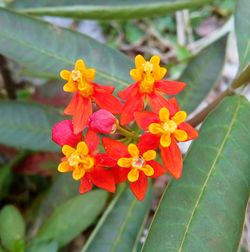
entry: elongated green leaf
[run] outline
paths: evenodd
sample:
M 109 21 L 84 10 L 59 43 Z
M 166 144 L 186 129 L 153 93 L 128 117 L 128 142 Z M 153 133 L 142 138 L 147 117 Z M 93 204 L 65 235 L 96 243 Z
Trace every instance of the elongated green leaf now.
M 58 245 L 56 241 L 54 240 L 52 241 L 47 241 L 49 242 L 43 241 L 34 242 L 30 244 L 29 245 L 27 249 L 27 252 L 58 252 Z
M 50 151 L 54 151 L 59 149 L 51 140 L 51 129 L 54 124 L 63 118 L 57 113 L 51 109 L 33 104 L 16 102 L 11 101 L 0 101 L 0 143 L 10 146 L 27 149 L 34 150 Z
M 80 195 L 76 196 L 57 208 L 52 214 L 46 221 L 41 228 L 37 235 L 36 240 L 48 241 L 53 240 L 57 241 L 60 248 L 65 245 L 73 239 L 94 222 L 103 209 L 105 205 L 108 195 L 107 191 L 98 190 L 94 190 L 84 195 Z
M 113 84 L 120 87 L 130 82 L 129 73 L 131 66 L 131 61 L 125 56 L 119 52 L 99 43 L 93 39 L 80 33 L 58 27 L 42 21 L 1 8 L 0 9 L 0 21 L 1 25 L 0 34 L 0 53 L 19 62 L 35 73 L 37 72 L 42 75 L 57 78 L 59 77 L 59 71 L 63 69 L 72 69 L 74 65 L 75 60 L 82 58 L 86 61 L 87 66 L 96 68 L 97 72 L 97 81 L 106 84 Z
M 139 202 L 133 195 L 128 187 L 127 189 L 123 190 L 117 195 L 104 214 L 93 233 L 89 239 L 82 252 L 92 252 L 99 251 L 106 252 L 117 251 L 122 252 L 133 251 L 133 249 L 137 244 L 137 239 L 143 226 L 145 218 L 147 218 L 148 213 L 151 206 L 152 197 L 152 193 L 151 188 L 143 202 Z
M 212 252 L 233 251 L 237 251 L 241 236 L 244 220 L 245 209 L 248 201 L 250 188 L 250 158 L 249 154 L 250 144 L 249 126 L 250 116 L 250 104 L 244 97 L 238 96 L 226 98 L 219 106 L 207 119 L 204 123 L 201 129 L 199 138 L 192 144 L 191 148 L 184 161 L 184 172 L 182 178 L 178 181 L 173 181 L 165 192 L 158 208 L 143 250 L 145 252 L 150 251 L 187 252 L 214 251 Z
M 74 196 L 78 195 L 78 183 L 77 183 L 72 179 L 72 175 L 70 174 L 59 174 L 53 183 L 47 194 L 43 200 L 38 210 L 38 211 L 34 225 L 35 230 L 36 229 L 41 226 L 44 221 L 49 215 L 52 212 L 60 205 L 62 204 Z
M 250 63 L 250 24 L 249 15 L 250 5 L 250 1 L 246 0 L 238 0 L 237 3 L 235 18 L 235 31 L 236 33 L 238 50 L 240 62 L 240 69 L 243 70 L 246 66 L 246 65 Z
M 93 1 L 81 0 L 67 1 L 63 0 L 51 1 L 39 1 L 25 0 L 23 1 L 17 1 L 7 6 L 11 8 L 20 8 L 21 10 L 30 14 L 41 15 L 46 15 L 70 17 L 78 18 L 93 19 L 132 19 L 146 17 L 150 17 L 172 13 L 179 9 L 200 7 L 211 2 L 211 0 L 174 0 L 170 1 L 158 0 L 154 1 L 150 0 L 145 0 L 136 2 L 132 0 L 128 0 L 124 1 L 120 0 L 108 0 L 104 2 L 100 0 L 91 0 Z
M 224 63 L 226 46 L 227 36 L 225 36 L 210 45 L 191 60 L 188 65 L 181 77 L 179 79 L 188 84 L 184 91 L 177 96 L 178 102 L 179 100 L 180 107 L 189 112 L 193 111 L 201 102 L 207 95 L 209 91 L 213 88 L 217 81 L 223 68 Z
M 1 210 L 0 215 L 0 235 L 1 241 L 3 245 L 8 251 L 13 252 L 19 251 L 20 252 L 24 252 L 25 242 L 25 223 L 23 218 L 19 211 L 13 206 L 11 205 L 7 205 Z

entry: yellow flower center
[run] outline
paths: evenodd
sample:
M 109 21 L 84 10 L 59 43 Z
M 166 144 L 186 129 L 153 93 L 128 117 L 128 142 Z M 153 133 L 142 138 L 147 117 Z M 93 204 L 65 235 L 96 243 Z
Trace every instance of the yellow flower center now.
M 145 165 L 145 161 L 143 157 L 134 157 L 132 160 L 131 165 L 133 168 L 137 168 L 140 169 Z
M 83 60 L 77 60 L 75 64 L 75 68 L 71 72 L 67 70 L 63 70 L 60 74 L 63 79 L 67 80 L 67 82 L 63 87 L 65 92 L 75 92 L 79 91 L 82 96 L 87 97 L 91 96 L 93 93 L 93 86 L 91 82 L 94 80 L 95 74 L 95 69 L 90 68 L 90 69 L 86 68 L 86 66 Z
M 81 72 L 78 70 L 73 70 L 71 73 L 71 77 L 73 81 L 78 81 L 81 77 Z
M 154 89 L 154 85 L 155 81 L 161 80 L 164 76 L 165 75 L 167 70 L 164 68 L 160 67 L 159 62 L 160 64 L 160 57 L 155 55 L 156 56 L 151 57 L 150 61 L 146 61 L 141 55 L 137 55 L 135 59 L 135 62 L 136 68 L 131 70 L 130 73 L 131 77 L 135 80 L 139 82 L 139 89 L 141 93 L 145 93 L 146 94 L 151 93 Z
M 148 128 L 150 133 L 155 135 L 159 135 L 160 137 L 160 143 L 162 147 L 168 147 L 171 143 L 171 135 L 173 135 L 174 136 L 176 140 L 181 142 L 186 140 L 188 139 L 188 135 L 187 134 L 184 130 L 178 129 L 178 125 L 179 125 L 185 121 L 187 114 L 183 111 L 178 111 L 175 115 L 170 118 L 170 114 L 167 108 L 161 108 L 160 112 L 159 110 L 159 115 L 160 123 L 151 123 Z
M 141 157 L 139 154 L 139 150 L 135 144 L 129 144 L 128 149 L 128 151 L 131 157 L 127 158 L 127 157 L 120 158 L 117 163 L 120 167 L 124 168 L 128 168 L 131 170 L 128 174 L 128 179 L 130 182 L 134 182 L 138 180 L 140 173 L 140 171 L 144 173 L 147 176 L 152 176 L 154 173 L 154 169 L 146 162 L 153 160 L 156 156 L 156 152 L 153 150 L 149 150 L 143 153 Z
M 80 179 L 84 176 L 86 172 L 90 172 L 93 169 L 95 162 L 94 158 L 89 155 L 88 152 L 88 147 L 86 143 L 84 142 L 79 142 L 76 148 L 77 149 L 75 149 L 68 145 L 64 145 L 62 149 L 62 151 L 65 156 L 65 158 L 63 158 L 63 162 L 59 165 L 58 170 L 62 172 L 66 172 L 71 171 L 73 172 L 72 175 L 75 180 L 79 180 Z

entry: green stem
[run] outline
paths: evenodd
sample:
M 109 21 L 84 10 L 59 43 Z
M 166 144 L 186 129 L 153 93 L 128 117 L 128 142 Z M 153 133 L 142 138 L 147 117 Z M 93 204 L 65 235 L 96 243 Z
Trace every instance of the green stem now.
M 200 124 L 207 116 L 224 98 L 225 97 L 229 95 L 233 95 L 234 94 L 234 90 L 250 82 L 250 65 L 248 65 L 235 79 L 229 87 L 223 92 L 211 103 L 200 112 L 188 121 L 189 124 L 195 127 L 196 126 Z
M 135 136 L 133 132 L 131 132 L 126 129 L 122 127 L 118 124 L 117 125 L 117 130 L 119 130 L 119 132 L 123 135 L 127 137 L 134 138 L 134 136 Z

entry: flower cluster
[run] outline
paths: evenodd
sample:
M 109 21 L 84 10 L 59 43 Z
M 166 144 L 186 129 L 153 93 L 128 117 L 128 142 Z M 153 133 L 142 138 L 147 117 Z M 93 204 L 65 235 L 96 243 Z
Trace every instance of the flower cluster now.
M 114 86 L 103 86 L 94 82 L 95 69 L 87 68 L 83 60 L 77 60 L 72 71 L 64 70 L 59 74 L 66 82 L 63 88 L 65 92 L 73 93 L 73 97 L 63 112 L 67 115 L 71 115 L 73 120 L 65 120 L 58 123 L 52 129 L 52 140 L 62 147 L 63 156 L 57 170 L 61 172 L 72 172 L 73 180 L 80 180 L 79 193 L 85 193 L 95 186 L 111 192 L 115 192 L 117 184 L 127 181 L 130 185 L 131 190 L 138 200 L 143 200 L 147 190 L 148 178 L 156 178 L 168 172 L 177 179 L 181 178 L 182 170 L 182 156 L 177 143 L 191 140 L 197 137 L 198 133 L 192 126 L 185 122 L 187 116 L 186 112 L 180 110 L 176 98 L 166 99 L 164 95 L 172 96 L 177 94 L 185 88 L 186 84 L 182 82 L 164 80 L 167 70 L 160 66 L 160 58 L 154 55 L 148 62 L 139 54 L 135 59 L 135 68 L 130 71 L 130 75 L 135 82 L 122 91 L 118 92 L 119 99 L 113 95 Z M 162 161 L 156 161 L 158 151 Z

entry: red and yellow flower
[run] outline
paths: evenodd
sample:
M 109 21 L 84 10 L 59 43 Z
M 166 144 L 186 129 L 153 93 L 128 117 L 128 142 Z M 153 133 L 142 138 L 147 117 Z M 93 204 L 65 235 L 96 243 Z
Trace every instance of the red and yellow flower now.
M 182 171 L 182 156 L 179 148 L 176 142 L 182 142 L 194 139 L 198 136 L 198 132 L 190 125 L 184 122 L 187 116 L 186 112 L 180 111 L 177 102 L 175 98 L 173 98 L 168 101 L 171 105 L 170 110 L 168 108 L 164 107 L 160 109 L 158 114 L 151 112 L 139 112 L 135 113 L 135 119 L 137 123 L 143 130 L 149 132 L 142 136 L 143 141 L 147 141 L 148 145 L 154 148 L 160 147 L 162 160 L 167 170 L 177 179 L 181 177 Z
M 183 90 L 186 84 L 182 82 L 162 80 L 165 75 L 167 71 L 166 68 L 160 67 L 160 57 L 155 55 L 156 56 L 151 57 L 150 61 L 146 61 L 140 54 L 135 57 L 135 64 L 136 68 L 131 70 L 130 73 L 131 76 L 136 82 L 124 90 L 118 93 L 120 97 L 126 101 L 123 107 L 121 114 L 121 124 L 126 125 L 134 119 L 134 112 L 142 111 L 145 105 L 148 101 L 151 108 L 154 112 L 158 112 L 161 107 L 168 107 L 169 105 L 168 101 L 161 94 L 174 95 L 178 93 Z
M 118 99 L 113 96 L 112 93 L 114 91 L 114 87 L 110 86 L 101 86 L 93 82 L 95 75 L 95 69 L 91 68 L 87 68 L 83 60 L 80 59 L 76 61 L 74 70 L 70 71 L 66 70 L 62 70 L 60 73 L 61 78 L 67 81 L 63 88 L 65 92 L 75 93 L 74 94 L 69 104 L 64 111 L 65 114 L 74 116 L 73 117 L 74 133 L 78 133 L 82 131 L 85 127 L 87 123 L 89 117 L 92 113 L 92 101 L 94 101 L 98 106 L 107 110 L 114 114 L 120 113 L 121 109 L 121 104 Z
M 68 119 L 55 126 L 52 131 L 53 139 L 56 143 L 62 146 L 62 152 L 64 155 L 58 167 L 58 171 L 63 172 L 72 172 L 72 176 L 74 180 L 80 180 L 79 193 L 85 193 L 92 189 L 93 184 L 94 185 L 103 189 L 114 193 L 116 189 L 114 176 L 112 172 L 109 167 L 108 159 L 105 159 L 105 154 L 101 154 L 97 152 L 97 148 L 99 143 L 99 139 L 96 134 L 92 131 L 88 131 L 84 140 L 79 139 L 80 135 L 75 135 L 73 131 L 72 122 L 70 125 Z M 65 137 L 65 133 L 67 129 L 67 133 Z
M 156 152 L 153 150 L 149 150 L 145 144 L 141 141 L 140 145 L 130 144 L 128 146 L 118 141 L 107 138 L 103 138 L 103 145 L 105 149 L 107 154 L 116 161 L 116 165 L 113 169 L 117 183 L 123 182 L 129 180 L 131 190 L 138 200 L 142 200 L 144 199 L 148 184 L 148 178 L 155 178 L 160 176 L 164 174 L 165 170 L 159 163 L 154 160 L 156 157 Z

